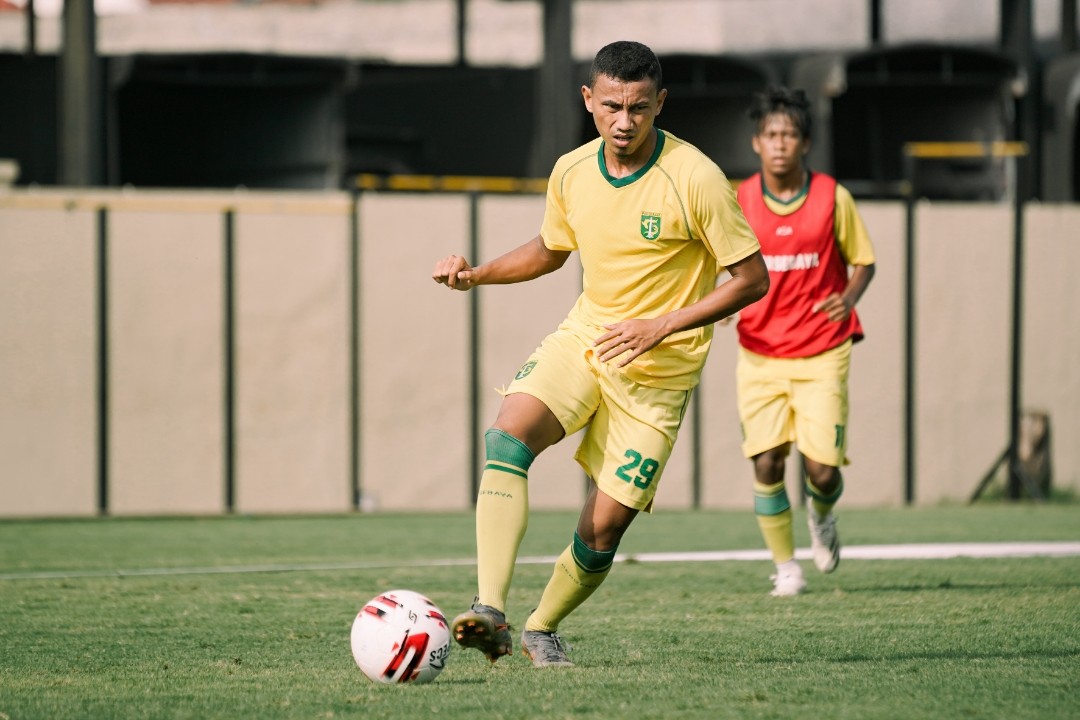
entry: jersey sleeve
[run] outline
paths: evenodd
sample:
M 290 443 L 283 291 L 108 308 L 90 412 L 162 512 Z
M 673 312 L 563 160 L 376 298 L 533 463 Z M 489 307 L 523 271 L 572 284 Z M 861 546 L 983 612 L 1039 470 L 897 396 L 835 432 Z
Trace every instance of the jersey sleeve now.
M 838 245 L 848 265 L 871 265 L 876 262 L 873 245 L 850 192 L 837 183 L 835 203 L 835 233 Z
M 547 185 L 545 210 L 540 234 L 546 246 L 550 249 L 560 251 L 572 251 L 578 248 L 576 236 L 567 219 L 567 213 L 562 193 L 561 180 L 563 173 L 560 167 L 561 163 L 557 163 L 550 176 Z
M 698 174 L 697 182 L 693 183 L 689 196 L 692 200 L 692 213 L 695 233 L 701 238 L 721 266 L 727 266 L 744 259 L 760 249 L 760 245 L 738 203 L 735 190 L 722 171 L 714 166 Z

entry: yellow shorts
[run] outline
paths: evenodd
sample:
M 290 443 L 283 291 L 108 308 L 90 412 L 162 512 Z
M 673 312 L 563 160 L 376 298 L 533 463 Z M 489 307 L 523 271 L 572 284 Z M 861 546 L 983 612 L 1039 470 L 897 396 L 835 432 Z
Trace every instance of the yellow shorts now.
M 644 386 L 627 378 L 620 370 L 597 359 L 593 349 L 593 341 L 604 332 L 568 319 L 557 330 L 547 337 L 518 372 L 504 394 L 526 393 L 540 400 L 555 414 L 568 436 L 589 425 L 574 458 L 603 492 L 627 507 L 650 512 L 657 487 L 677 436 L 690 396 L 689 390 L 670 390 Z
M 805 457 L 822 464 L 838 467 L 847 464 L 848 379 L 852 344 L 850 340 L 837 347 L 809 358 L 776 358 L 759 355 L 740 347 L 736 371 L 738 408 L 743 437 L 742 451 L 749 458 L 782 445 L 794 443 Z

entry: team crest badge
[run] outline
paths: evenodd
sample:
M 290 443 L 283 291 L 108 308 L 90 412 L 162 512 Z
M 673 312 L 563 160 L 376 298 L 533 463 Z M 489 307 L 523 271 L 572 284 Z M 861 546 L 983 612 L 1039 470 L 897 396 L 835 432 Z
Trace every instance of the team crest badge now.
M 536 365 L 536 361 L 529 361 L 523 365 L 515 376 L 515 379 L 520 380 L 528 376 Z
M 661 216 L 657 213 L 642 212 L 641 216 L 640 231 L 643 238 L 650 241 L 655 240 L 660 236 L 661 224 Z

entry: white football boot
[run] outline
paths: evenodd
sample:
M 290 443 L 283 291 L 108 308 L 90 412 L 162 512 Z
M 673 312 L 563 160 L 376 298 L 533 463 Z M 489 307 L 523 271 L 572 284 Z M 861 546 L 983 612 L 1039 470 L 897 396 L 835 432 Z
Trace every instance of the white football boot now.
M 785 597 L 799 595 L 806 589 L 806 583 L 801 568 L 794 559 L 776 566 L 776 573 L 770 577 L 774 584 L 774 588 L 770 594 L 774 597 Z
M 823 518 L 819 519 L 814 511 L 810 510 L 808 514 L 808 525 L 810 533 L 812 554 L 816 566 L 822 573 L 832 573 L 837 567 L 840 560 L 840 551 L 841 547 L 836 528 L 836 517 L 830 512 Z

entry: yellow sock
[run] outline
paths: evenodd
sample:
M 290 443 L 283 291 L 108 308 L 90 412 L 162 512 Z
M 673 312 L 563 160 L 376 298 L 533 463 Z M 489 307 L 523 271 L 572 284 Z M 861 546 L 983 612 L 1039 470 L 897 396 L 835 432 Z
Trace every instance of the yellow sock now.
M 592 595 L 609 574 L 615 550 L 600 552 L 589 549 L 575 532 L 574 542 L 568 546 L 556 561 L 552 577 L 545 589 L 537 608 L 528 618 L 524 629 L 530 631 L 555 632 L 560 622 Z
M 767 516 L 757 515 L 758 523 L 767 547 L 772 554 L 775 565 L 791 560 L 794 556 L 794 542 L 792 526 L 792 511 L 789 509 L 777 515 Z
M 755 482 L 754 487 L 755 510 L 759 526 L 766 544 L 773 557 L 774 563 L 778 564 L 789 561 L 794 558 L 794 539 L 792 525 L 792 514 L 784 483 L 779 483 L 770 486 Z
M 504 612 L 514 570 L 517 554 L 528 525 L 528 489 L 527 470 L 533 459 L 532 454 L 524 444 L 502 431 L 489 430 L 485 436 L 488 459 L 481 479 L 476 505 L 476 526 L 478 601 Z

